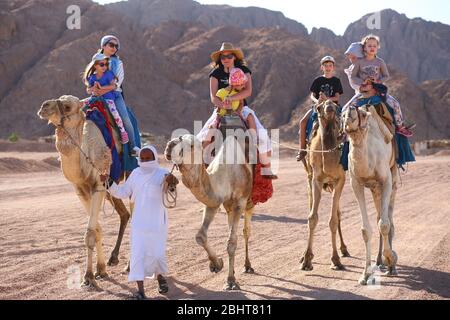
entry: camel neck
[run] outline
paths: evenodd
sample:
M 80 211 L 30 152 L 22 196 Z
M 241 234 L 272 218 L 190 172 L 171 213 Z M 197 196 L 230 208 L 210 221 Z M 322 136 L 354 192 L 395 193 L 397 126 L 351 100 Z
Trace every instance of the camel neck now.
M 182 175 L 182 180 L 186 187 L 190 189 L 195 198 L 204 204 L 211 207 L 220 205 L 220 201 L 216 198 L 212 188 L 210 179 L 210 175 L 205 169 L 203 164 L 196 164 L 187 166 L 185 165 L 180 168 Z
M 367 174 L 369 166 L 369 158 L 367 142 L 368 132 L 358 131 L 349 135 L 350 142 L 351 146 L 349 155 L 353 164 L 354 171 L 357 176 L 364 176 Z

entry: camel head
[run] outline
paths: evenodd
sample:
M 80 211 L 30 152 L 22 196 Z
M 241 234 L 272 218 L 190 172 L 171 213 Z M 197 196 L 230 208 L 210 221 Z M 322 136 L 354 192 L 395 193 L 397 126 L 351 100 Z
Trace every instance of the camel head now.
M 316 107 L 318 114 L 319 119 L 322 121 L 331 122 L 331 121 L 335 121 L 338 113 L 338 110 L 339 106 L 331 100 L 329 99 L 317 105 Z
M 83 117 L 83 113 L 81 111 L 82 103 L 77 97 L 69 95 L 64 95 L 59 98 L 52 100 L 47 100 L 43 102 L 37 114 L 41 119 L 46 120 L 56 126 L 60 126 L 64 121 L 64 125 L 71 127 L 76 125 L 80 122 L 80 117 Z
M 166 148 L 164 153 L 167 160 L 172 162 L 180 166 L 188 166 L 196 164 L 202 164 L 202 153 L 201 142 L 194 136 L 190 134 L 186 134 L 170 140 L 167 144 Z
M 346 133 L 350 134 L 356 132 L 367 132 L 367 130 L 371 113 L 365 110 L 351 106 L 347 110 L 344 116 L 344 129 Z

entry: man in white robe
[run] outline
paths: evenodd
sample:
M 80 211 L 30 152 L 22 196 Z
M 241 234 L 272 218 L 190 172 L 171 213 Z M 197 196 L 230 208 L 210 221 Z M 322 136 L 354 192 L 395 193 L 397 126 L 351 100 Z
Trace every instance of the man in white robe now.
M 168 226 L 168 217 L 167 210 L 163 205 L 163 183 L 178 183 L 177 179 L 165 169 L 159 166 L 156 148 L 152 146 L 147 146 L 140 149 L 138 163 L 140 167 L 133 171 L 125 183 L 118 185 L 110 180 L 108 190 L 112 196 L 122 199 L 131 198 L 135 205 L 131 220 L 131 229 L 130 240 L 131 248 L 129 281 L 136 281 L 138 288 L 137 299 L 146 299 L 144 287 L 144 281 L 145 277 L 157 278 L 159 285 L 159 290 L 161 294 L 167 293 L 168 289 L 167 281 L 164 277 L 168 270 L 166 258 L 166 246 Z

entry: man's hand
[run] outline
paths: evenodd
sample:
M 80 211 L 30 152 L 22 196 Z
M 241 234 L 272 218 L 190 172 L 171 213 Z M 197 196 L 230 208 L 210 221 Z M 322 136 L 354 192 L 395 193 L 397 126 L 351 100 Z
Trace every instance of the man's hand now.
M 169 183 L 167 184 L 176 186 L 179 182 L 179 180 L 172 174 L 168 174 L 165 179 L 166 183 Z

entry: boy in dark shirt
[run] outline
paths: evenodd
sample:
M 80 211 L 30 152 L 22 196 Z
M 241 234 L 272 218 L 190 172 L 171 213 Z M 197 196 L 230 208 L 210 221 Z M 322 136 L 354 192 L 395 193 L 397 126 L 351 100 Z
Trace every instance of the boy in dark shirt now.
M 314 105 L 330 99 L 337 104 L 339 104 L 339 97 L 344 93 L 340 79 L 334 76 L 335 60 L 332 56 L 326 56 L 321 61 L 321 69 L 324 75 L 315 79 L 312 84 L 310 89 L 311 93 L 311 99 L 314 103 Z M 312 127 L 312 124 L 317 116 L 317 114 L 312 107 L 300 121 L 299 142 L 300 149 L 297 155 L 297 161 L 302 161 L 307 155 L 306 149 L 307 127 Z

